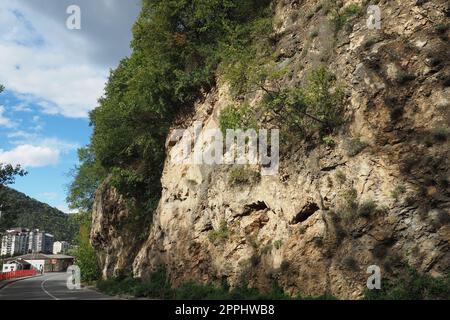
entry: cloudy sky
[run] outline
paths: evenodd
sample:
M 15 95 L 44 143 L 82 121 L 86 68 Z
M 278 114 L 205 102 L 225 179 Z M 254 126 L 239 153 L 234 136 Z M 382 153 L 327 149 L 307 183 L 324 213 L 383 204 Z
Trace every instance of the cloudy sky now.
M 30 174 L 26 178 L 19 178 L 14 188 L 42 201 L 66 211 L 67 207 L 65 200 L 67 185 L 70 181 L 69 172 L 77 163 L 76 149 L 88 143 L 91 132 L 87 116 L 89 111 L 96 107 L 97 100 L 103 93 L 104 85 L 110 69 L 115 67 L 121 59 L 130 53 L 131 28 L 140 10 L 140 0 L 9 0 L 0 2 L 0 83 L 7 88 L 0 96 L 0 162 L 18 164 L 22 164 Z M 70 5 L 77 5 L 81 11 L 81 30 L 67 29 L 66 22 L 71 15 L 66 12 Z

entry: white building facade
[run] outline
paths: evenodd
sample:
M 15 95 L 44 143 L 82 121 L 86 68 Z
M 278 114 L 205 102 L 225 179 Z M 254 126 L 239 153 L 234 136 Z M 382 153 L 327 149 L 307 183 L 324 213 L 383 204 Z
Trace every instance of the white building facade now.
M 36 230 L 32 230 L 29 234 L 28 247 L 28 252 L 35 253 L 52 253 L 53 249 L 53 245 L 54 239 L 53 235 L 49 234 L 44 231 L 40 231 L 39 229 L 34 229 Z
M 5 235 L 1 238 L 1 243 L 0 256 L 11 256 L 16 255 L 23 254 L 27 253 L 28 247 L 28 238 L 29 240 L 28 230 L 24 229 L 16 228 L 17 229 L 7 230 Z
M 0 256 L 7 256 L 22 255 L 28 253 L 53 253 L 53 245 L 54 239 L 53 235 L 37 229 L 30 231 L 26 229 L 16 228 L 15 229 L 7 230 L 5 235 L 1 239 Z
M 69 243 L 65 241 L 55 241 L 53 245 L 53 254 L 55 254 L 66 253 L 67 251 L 70 247 Z

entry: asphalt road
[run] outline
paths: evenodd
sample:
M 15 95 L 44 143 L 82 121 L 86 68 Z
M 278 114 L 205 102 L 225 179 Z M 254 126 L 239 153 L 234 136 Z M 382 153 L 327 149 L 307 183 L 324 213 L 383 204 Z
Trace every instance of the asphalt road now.
M 0 300 L 109 300 L 114 298 L 105 295 L 93 290 L 85 288 L 78 290 L 71 290 L 67 288 L 66 283 L 69 274 L 65 273 L 47 273 L 47 274 L 40 276 L 17 281 L 7 285 L 2 289 L 0 289 Z

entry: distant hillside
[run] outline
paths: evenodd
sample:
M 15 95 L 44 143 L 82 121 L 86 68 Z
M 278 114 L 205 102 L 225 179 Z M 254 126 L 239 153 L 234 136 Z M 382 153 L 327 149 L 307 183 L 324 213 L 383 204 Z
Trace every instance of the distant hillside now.
M 56 240 L 63 240 L 72 241 L 78 231 L 78 223 L 69 215 L 64 213 L 57 209 L 29 197 L 22 193 L 7 187 L 0 187 L 0 204 L 2 213 L 0 219 L 0 233 L 9 228 L 15 227 L 34 228 L 39 228 L 54 235 Z

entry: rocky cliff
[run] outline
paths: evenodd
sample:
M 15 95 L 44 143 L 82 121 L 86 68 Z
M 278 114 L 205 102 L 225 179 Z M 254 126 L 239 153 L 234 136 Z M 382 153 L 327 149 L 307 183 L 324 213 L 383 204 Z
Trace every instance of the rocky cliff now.
M 450 125 L 450 51 L 448 35 L 449 10 L 447 1 L 377 1 L 381 14 L 381 29 L 369 29 L 367 25 L 367 1 L 344 1 L 344 8 L 356 3 L 362 9 L 337 30 L 330 24 L 327 6 L 318 1 L 276 0 L 275 32 L 277 64 L 287 66 L 290 72 L 279 82 L 284 86 L 301 85 L 310 70 L 325 64 L 345 90 L 345 125 L 320 144 L 301 143 L 281 152 L 279 175 L 259 176 L 260 166 L 249 166 L 237 172 L 235 166 L 173 164 L 177 144 L 167 142 L 167 157 L 162 178 L 162 195 L 150 228 L 134 223 L 130 229 L 125 222 L 132 213 L 124 199 L 114 189 L 103 187 L 97 192 L 91 236 L 92 242 L 101 253 L 104 277 L 113 276 L 124 270 L 133 271 L 133 275 L 144 277 L 164 265 L 174 286 L 191 279 L 206 282 L 226 281 L 233 286 L 247 279 L 250 286 L 266 289 L 276 283 L 288 292 L 316 295 L 327 293 L 344 298 L 360 298 L 365 288 L 368 265 L 381 267 L 383 279 L 395 278 L 409 266 L 421 272 L 436 276 L 448 271 L 450 264 L 450 138 L 448 129 Z M 219 115 L 234 99 L 226 82 L 218 80 L 218 85 L 195 104 L 195 112 L 179 120 L 174 128 L 191 128 L 195 120 L 203 122 L 203 131 L 219 127 Z M 262 94 L 252 96 L 252 106 L 262 99 Z M 233 183 L 232 175 L 240 175 L 239 183 Z M 267 123 L 262 119 L 259 124 L 263 128 Z

